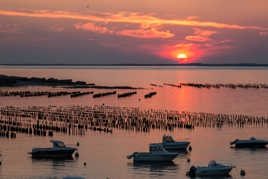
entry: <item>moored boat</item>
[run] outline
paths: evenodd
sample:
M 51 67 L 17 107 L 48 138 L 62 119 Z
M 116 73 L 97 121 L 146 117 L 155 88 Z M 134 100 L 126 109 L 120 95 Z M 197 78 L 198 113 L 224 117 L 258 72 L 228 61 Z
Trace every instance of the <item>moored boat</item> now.
M 237 148 L 264 148 L 268 143 L 268 141 L 266 140 L 257 140 L 256 138 L 252 137 L 248 140 L 241 140 L 237 139 L 231 142 L 230 144 L 231 146 L 235 146 Z
M 136 162 L 169 162 L 175 159 L 178 154 L 178 153 L 173 152 L 169 152 L 165 150 L 161 144 L 150 144 L 150 151 L 148 152 L 135 152 L 131 155 L 127 156 L 128 160 L 129 159 L 133 158 L 133 161 Z
M 70 147 L 65 146 L 64 142 L 63 141 L 55 140 L 50 140 L 50 141 L 53 145 L 53 147 L 49 148 L 34 148 L 33 147 L 32 152 L 29 152 L 30 156 L 31 154 L 33 158 L 68 158 L 72 157 L 73 154 L 77 149 L 78 148 Z
M 198 167 L 192 166 L 190 169 L 186 174 L 187 175 L 191 177 L 200 176 L 228 176 L 232 169 L 236 167 L 235 166 L 229 165 L 225 165 L 217 163 L 215 163 L 217 162 L 213 160 L 209 162 L 208 166 L 203 166 L 205 167 L 199 166 Z

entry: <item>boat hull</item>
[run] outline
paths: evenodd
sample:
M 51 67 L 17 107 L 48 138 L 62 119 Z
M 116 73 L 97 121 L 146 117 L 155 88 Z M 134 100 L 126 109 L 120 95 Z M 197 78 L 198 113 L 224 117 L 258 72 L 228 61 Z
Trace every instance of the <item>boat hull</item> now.
M 233 167 L 216 168 L 210 168 L 204 167 L 206 168 L 200 167 L 202 168 L 197 168 L 196 172 L 196 176 L 228 176 L 231 171 Z
M 174 152 L 183 151 L 183 152 L 187 151 L 187 149 L 190 144 L 190 142 L 175 142 L 173 143 L 157 143 L 155 144 L 163 145 L 164 149 L 170 152 Z
M 239 143 L 235 144 L 235 147 L 238 148 L 265 148 L 267 144 L 268 143 L 258 143 L 254 142 L 256 143 Z
M 33 158 L 68 158 L 72 157 L 72 156 L 76 149 L 73 149 L 69 150 L 64 150 L 48 151 L 38 151 L 32 152 L 29 154 L 31 154 Z
M 170 162 L 175 159 L 178 154 L 176 153 L 159 154 L 143 153 L 138 153 L 134 155 L 134 162 Z
M 268 143 L 268 141 L 266 140 L 258 140 L 253 137 L 248 140 L 241 140 L 237 139 L 230 143 L 231 147 L 233 144 L 235 148 L 265 148 Z

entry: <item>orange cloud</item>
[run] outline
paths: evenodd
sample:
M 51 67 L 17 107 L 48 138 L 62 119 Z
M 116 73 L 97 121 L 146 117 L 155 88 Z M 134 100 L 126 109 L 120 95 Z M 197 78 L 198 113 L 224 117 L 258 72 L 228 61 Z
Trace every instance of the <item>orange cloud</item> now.
M 164 19 L 152 16 L 153 15 L 141 15 L 137 13 L 128 13 L 124 12 L 114 13 L 105 13 L 97 15 L 92 13 L 94 15 L 89 15 L 74 13 L 66 11 L 50 11 L 44 10 L 28 12 L 10 11 L 0 10 L 0 15 L 7 16 L 14 16 L 31 17 L 42 18 L 65 19 L 72 19 L 89 21 L 98 22 L 102 22 L 106 23 L 110 22 L 117 23 L 131 23 L 140 24 L 163 25 L 177 25 L 181 26 L 204 27 L 220 28 L 233 29 L 240 29 L 238 30 L 248 29 L 264 31 L 268 31 L 268 28 L 264 27 L 256 26 L 247 26 L 232 24 L 228 24 L 213 22 L 205 22 L 192 19 L 194 18 L 180 20 L 176 19 Z
M 216 34 L 216 31 L 203 30 L 196 28 L 195 27 L 194 35 L 190 35 L 185 37 L 185 40 L 193 41 L 198 42 L 203 42 L 211 40 L 209 37 L 214 34 Z
M 152 29 L 142 29 L 128 30 L 124 30 L 117 33 L 117 34 L 127 36 L 139 38 L 169 38 L 174 36 L 174 34 L 173 34 L 168 31 L 160 31 L 154 28 L 150 28 Z
M 150 39 L 151 38 L 169 38 L 174 36 L 174 34 L 173 34 L 168 31 L 161 31 L 156 28 L 158 27 L 152 27 L 145 25 L 141 25 L 140 29 L 128 29 L 122 30 L 117 31 L 116 29 L 113 30 L 106 27 L 102 27 L 97 25 L 93 23 L 88 23 L 84 24 L 80 23 L 79 24 L 75 24 L 75 29 L 89 31 L 103 34 L 107 33 L 109 34 L 113 34 L 127 36 L 138 38 Z
M 199 18 L 196 16 L 189 16 L 188 15 L 187 20 L 197 20 Z
M 8 11 L 0 10 L 0 15 L 8 16 L 12 16 L 29 17 L 43 18 L 60 19 L 70 19 L 83 20 L 92 21 L 103 22 L 104 20 L 104 18 L 95 16 L 83 15 L 73 13 L 66 11 L 53 11 L 43 10 L 27 12 L 13 11 Z
M 75 24 L 75 28 L 78 30 L 83 30 L 95 32 L 103 34 L 107 33 L 112 34 L 113 34 L 113 31 L 108 29 L 108 28 L 95 25 L 96 24 L 90 23 L 83 24 L 79 23 L 81 24 Z
M 205 30 L 197 29 L 196 27 L 194 34 L 202 36 L 204 36 L 208 37 L 216 33 L 216 31 Z
M 210 40 L 208 38 L 200 36 L 195 36 L 197 35 L 193 36 L 189 35 L 191 36 L 186 36 L 185 39 L 186 40 L 198 42 L 204 42 Z

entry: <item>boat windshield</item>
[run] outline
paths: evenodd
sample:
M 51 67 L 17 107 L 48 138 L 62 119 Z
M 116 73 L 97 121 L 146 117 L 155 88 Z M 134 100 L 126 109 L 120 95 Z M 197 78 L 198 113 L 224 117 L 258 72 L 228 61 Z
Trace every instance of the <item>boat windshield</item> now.
M 150 146 L 150 152 L 163 151 L 164 151 L 164 149 L 162 145 L 153 145 L 155 146 Z
M 217 164 L 215 160 L 213 160 L 209 162 L 208 166 L 212 167 L 210 166 L 216 166 Z
M 65 146 L 66 145 L 62 142 L 54 142 L 53 145 L 53 147 L 64 148 Z
M 255 137 L 251 137 L 250 140 L 256 140 L 256 138 Z
M 64 143 L 58 143 L 57 146 L 60 147 L 65 147 Z
M 174 143 L 175 142 L 171 136 L 163 136 L 163 142 L 168 143 Z

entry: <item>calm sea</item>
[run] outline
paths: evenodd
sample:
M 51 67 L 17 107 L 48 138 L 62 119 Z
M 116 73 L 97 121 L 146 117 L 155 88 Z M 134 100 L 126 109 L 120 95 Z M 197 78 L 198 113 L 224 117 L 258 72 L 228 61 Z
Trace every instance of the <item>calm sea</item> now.
M 268 149 L 254 150 L 236 150 L 229 147 L 229 142 L 237 138 L 248 138 L 252 136 L 263 139 L 267 139 L 267 128 L 256 128 L 252 127 L 242 128 L 225 128 L 220 129 L 210 128 L 197 128 L 193 130 L 177 129 L 172 132 L 161 130 L 154 130 L 148 133 L 142 133 L 120 130 L 114 130 L 112 134 L 108 134 L 89 131 L 83 136 L 71 136 L 56 133 L 53 138 L 63 140 L 68 144 L 75 144 L 80 141 L 79 152 L 80 156 L 78 159 L 61 161 L 55 160 L 35 160 L 28 156 L 27 152 L 30 152 L 33 147 L 47 147 L 51 138 L 31 136 L 20 134 L 14 139 L 0 138 L 1 145 L 0 150 L 2 164 L 0 168 L 0 178 L 62 178 L 66 176 L 78 176 L 86 178 L 111 179 L 140 179 L 165 178 L 169 179 L 188 178 L 185 174 L 191 165 L 206 165 L 211 160 L 222 160 L 230 162 L 238 167 L 231 172 L 231 178 L 264 179 L 268 177 Z M 196 112 L 204 112 L 268 116 L 268 89 L 231 89 L 227 88 L 215 89 L 202 89 L 187 87 L 177 88 L 163 85 L 163 83 L 177 84 L 181 82 L 212 83 L 233 83 L 237 84 L 256 83 L 268 84 L 268 68 L 222 67 L 140 67 L 82 66 L 78 67 L 68 66 L 55 66 L 47 67 L 41 66 L 21 67 L 0 66 L 0 74 L 31 77 L 39 77 L 80 80 L 99 85 L 117 85 L 139 87 L 145 88 L 137 91 L 137 95 L 122 99 L 112 96 L 94 99 L 89 95 L 71 99 L 68 95 L 56 98 L 38 97 L 23 98 L 17 97 L 0 97 L 0 106 L 43 106 L 54 105 L 58 106 L 81 105 L 88 106 L 96 104 L 129 107 L 138 107 L 142 109 L 155 109 L 180 110 Z M 164 134 L 171 135 L 177 140 L 189 140 L 193 149 L 191 153 L 179 155 L 172 164 L 164 165 L 157 164 L 143 165 L 135 165 L 125 157 L 134 152 L 148 151 L 148 147 L 150 143 L 160 142 Z M 21 90 L 42 91 L 59 91 L 64 89 L 47 87 L 27 86 L 28 87 L 0 88 L 3 91 Z M 144 99 L 143 95 L 156 90 L 158 94 L 149 99 Z M 113 90 L 82 89 L 81 91 L 89 91 L 100 92 Z M 241 177 L 239 173 L 241 168 L 246 169 L 246 177 Z M 119 93 L 134 90 L 115 90 Z M 156 87 L 150 85 L 151 83 L 164 86 Z M 189 157 L 191 162 L 186 162 Z
M 18 97 L 1 98 L 0 105 L 70 105 L 81 105 L 104 104 L 116 106 L 148 108 L 158 109 L 179 110 L 198 112 L 228 113 L 256 115 L 268 115 L 268 89 L 230 89 L 226 88 L 216 89 L 201 89 L 188 87 L 176 88 L 163 85 L 165 83 L 177 84 L 181 82 L 210 83 L 232 83 L 236 84 L 257 83 L 263 83 L 268 84 L 268 67 L 198 67 L 141 67 L 85 66 L 52 66 L 46 67 L 42 66 L 20 67 L 8 67 L 2 66 L 0 69 L 0 74 L 30 77 L 44 77 L 48 78 L 52 77 L 60 79 L 72 79 L 75 81 L 84 81 L 101 85 L 116 86 L 114 85 L 139 87 L 146 88 L 143 90 L 138 90 L 136 96 L 124 99 L 117 99 L 116 96 L 111 96 L 93 100 L 91 96 L 84 96 L 80 98 L 72 99 L 67 97 L 51 98 L 44 97 L 34 98 L 28 98 L 22 99 Z M 47 91 L 45 87 L 31 87 L 22 87 L 18 90 Z M 143 99 L 144 95 L 153 91 L 158 91 L 157 95 L 150 99 Z M 154 87 L 150 85 L 151 83 L 164 86 L 162 87 Z M 117 90 L 118 93 L 127 92 L 131 90 Z M 93 90 L 96 92 L 109 91 L 114 90 Z M 54 88 L 48 90 L 63 90 Z M 12 90 L 3 88 L 1 90 Z M 80 91 L 90 91 L 88 89 Z

